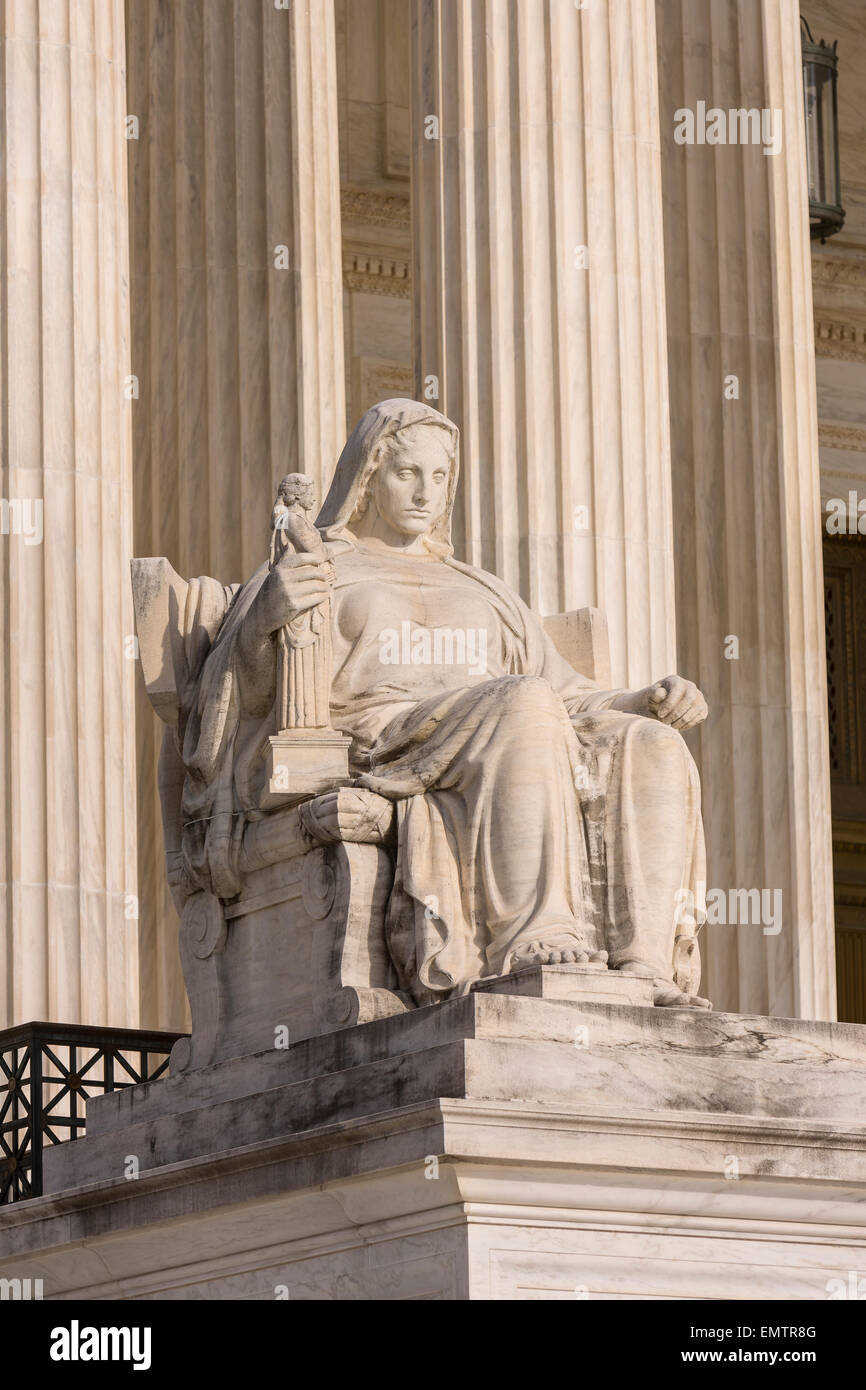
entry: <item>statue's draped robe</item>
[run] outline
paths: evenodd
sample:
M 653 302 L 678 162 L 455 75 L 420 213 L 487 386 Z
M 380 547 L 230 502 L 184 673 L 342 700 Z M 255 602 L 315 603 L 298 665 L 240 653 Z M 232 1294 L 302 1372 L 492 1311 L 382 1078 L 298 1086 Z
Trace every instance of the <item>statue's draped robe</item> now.
M 534 939 L 567 949 L 577 932 L 593 947 L 608 949 L 612 965 L 632 964 L 661 981 L 672 979 L 672 947 L 678 895 L 686 888 L 700 904 L 705 874 L 698 774 L 680 734 L 656 721 L 608 709 L 618 691 L 602 691 L 562 660 L 530 610 L 497 579 L 440 553 L 407 555 L 332 526 L 329 551 L 334 560 L 332 724 L 353 737 L 351 763 L 362 784 L 396 801 L 398 836 L 396 875 L 387 920 L 388 941 L 403 985 L 420 1004 L 466 988 L 476 977 L 508 970 L 512 949 Z M 276 731 L 275 709 L 263 717 L 246 715 L 237 645 L 244 619 L 268 572 L 264 564 L 235 597 L 184 713 L 182 754 L 188 770 L 183 802 L 184 852 L 193 880 L 224 898 L 240 891 L 237 858 L 246 819 L 257 814 L 268 736 Z M 437 629 L 451 631 L 437 654 L 431 640 Z M 460 634 L 469 639 L 465 662 L 458 664 Z M 485 646 L 485 670 L 469 668 Z

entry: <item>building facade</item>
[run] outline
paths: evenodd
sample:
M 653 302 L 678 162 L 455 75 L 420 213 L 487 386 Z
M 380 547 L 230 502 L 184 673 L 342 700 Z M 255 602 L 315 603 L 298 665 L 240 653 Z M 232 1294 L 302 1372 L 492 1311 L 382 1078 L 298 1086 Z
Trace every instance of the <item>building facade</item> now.
M 614 683 L 641 685 L 677 669 L 705 691 L 711 718 L 689 741 L 702 775 L 710 889 L 781 896 L 777 918 L 708 923 L 702 934 L 706 992 L 722 1010 L 821 1019 L 836 1017 L 838 950 L 840 1017 L 866 1022 L 866 566 L 861 535 L 827 533 L 832 500 L 866 492 L 866 144 L 863 139 L 866 42 L 854 0 L 804 4 L 811 31 L 839 41 L 839 156 L 846 223 L 827 243 L 810 241 L 800 13 L 790 0 L 130 0 L 37 0 L 5 8 L 2 21 L 0 266 L 2 495 L 42 501 L 42 543 L 10 524 L 0 559 L 3 669 L 0 774 L 4 803 L 0 1024 L 36 1019 L 182 1029 L 186 1007 L 162 857 L 156 725 L 138 673 L 127 572 L 131 556 L 165 555 L 180 574 L 244 580 L 266 556 L 274 485 L 289 470 L 310 473 L 322 495 L 349 427 L 373 401 L 399 394 L 429 400 L 460 426 L 462 479 L 456 518 L 458 556 L 502 576 L 543 616 L 590 604 L 607 612 Z M 770 113 L 756 140 L 681 140 L 683 117 L 712 110 Z

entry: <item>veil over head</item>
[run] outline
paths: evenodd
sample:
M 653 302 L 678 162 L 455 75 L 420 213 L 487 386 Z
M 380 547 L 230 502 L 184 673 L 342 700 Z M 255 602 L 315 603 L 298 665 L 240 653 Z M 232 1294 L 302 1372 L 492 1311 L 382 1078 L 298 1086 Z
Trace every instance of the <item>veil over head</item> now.
M 425 538 L 431 550 L 442 555 L 452 555 L 451 520 L 459 466 L 459 431 L 453 423 L 429 405 L 406 398 L 392 398 L 379 403 L 367 410 L 350 435 L 340 456 L 332 483 L 316 521 L 317 526 L 328 541 L 351 541 L 351 532 L 346 532 L 368 482 L 383 459 L 381 445 L 401 430 L 416 425 L 434 425 L 447 431 L 451 437 L 453 449 L 445 509 Z

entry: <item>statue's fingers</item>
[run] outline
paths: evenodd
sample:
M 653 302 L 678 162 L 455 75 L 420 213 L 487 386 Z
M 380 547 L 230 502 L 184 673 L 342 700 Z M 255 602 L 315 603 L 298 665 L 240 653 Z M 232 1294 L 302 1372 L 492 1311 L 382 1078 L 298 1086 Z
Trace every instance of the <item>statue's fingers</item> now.
M 656 717 L 666 722 L 670 722 L 671 715 L 682 700 L 684 683 L 680 677 L 668 678 L 669 684 L 666 688 L 666 697 L 658 706 L 655 712 Z
M 328 587 L 331 581 L 328 574 L 318 567 L 302 566 L 287 572 L 283 572 L 281 576 L 283 584 L 288 589 L 293 591 L 298 584 L 314 582 L 321 586 Z
M 655 711 L 655 717 L 664 722 L 670 722 L 671 717 L 676 709 L 679 702 L 679 692 L 675 691 L 668 694 L 664 701 L 659 704 Z
M 355 842 L 363 839 L 369 832 L 370 828 L 367 817 L 354 811 L 343 811 L 337 813 L 337 821 L 341 838 Z
M 681 698 L 677 704 L 670 710 L 666 722 L 672 726 L 677 727 L 683 719 L 688 717 L 690 711 L 692 706 L 692 701 L 687 698 Z
M 322 597 L 314 595 L 305 597 L 293 598 L 292 605 L 290 611 L 289 624 L 295 619 L 303 616 L 309 611 L 320 605 L 323 601 Z
M 306 564 L 301 566 L 291 567 L 290 575 L 283 572 L 283 581 L 288 585 L 293 587 L 300 583 L 314 581 L 320 585 L 326 582 L 320 567 Z
M 286 550 L 278 562 L 280 567 L 294 569 L 307 566 L 319 569 L 324 563 L 329 565 L 333 563 L 327 555 L 308 552 L 291 552 Z
M 695 727 L 707 718 L 708 710 L 705 702 L 702 699 L 694 701 L 689 711 L 687 721 L 684 727 L 689 728 Z
M 339 827 L 336 812 L 320 808 L 315 800 L 301 807 L 301 818 L 305 828 L 313 833 L 314 837 L 323 842 L 332 842 L 339 838 Z
M 703 716 L 700 712 L 699 701 L 691 700 L 682 705 L 676 712 L 676 718 L 671 721 L 672 726 L 679 729 L 687 729 L 699 722 Z
M 293 602 L 301 599 L 315 603 L 323 602 L 328 597 L 330 592 L 327 586 L 323 584 L 318 580 L 308 580 L 292 586 L 289 592 L 290 597 Z
M 691 717 L 688 726 L 690 728 L 696 727 L 706 719 L 708 711 L 704 708 L 703 710 L 699 710 L 694 712 Z

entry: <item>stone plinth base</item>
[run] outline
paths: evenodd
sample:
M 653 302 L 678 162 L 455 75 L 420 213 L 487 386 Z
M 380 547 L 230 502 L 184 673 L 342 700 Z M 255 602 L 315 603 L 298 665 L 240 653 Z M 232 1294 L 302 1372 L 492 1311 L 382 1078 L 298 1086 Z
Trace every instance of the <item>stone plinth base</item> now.
M 603 964 L 563 965 L 543 965 L 533 964 L 523 966 L 506 975 L 481 979 L 471 987 L 473 992 L 519 995 L 541 999 L 651 1006 L 653 1002 L 653 980 L 610 970 Z
M 43 1278 L 45 1298 L 477 1299 L 640 1298 L 824 1299 L 852 1271 L 866 1272 L 866 1028 L 479 992 L 464 998 L 112 1094 L 88 1106 L 88 1138 L 46 1152 L 46 1181 L 55 1191 L 0 1214 L 0 1276 Z

